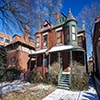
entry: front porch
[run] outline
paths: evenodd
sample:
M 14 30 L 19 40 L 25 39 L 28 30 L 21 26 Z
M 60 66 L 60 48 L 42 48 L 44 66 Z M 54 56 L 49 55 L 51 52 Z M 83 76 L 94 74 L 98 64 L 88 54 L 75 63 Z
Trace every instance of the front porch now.
M 57 50 L 55 51 L 51 50 L 45 51 L 45 52 L 34 55 L 31 55 L 30 58 L 31 59 L 35 57 L 36 58 L 35 60 L 35 64 L 33 69 L 36 70 L 38 70 L 42 72 L 42 76 L 45 77 L 47 74 L 52 75 L 58 76 L 58 87 L 60 88 L 71 89 L 69 88 L 71 84 L 71 75 L 75 73 L 77 74 L 78 73 L 82 73 L 86 72 L 86 58 L 85 51 L 83 49 L 79 48 L 70 48 L 72 49 Z M 30 69 L 32 67 L 31 63 L 30 65 Z
M 58 52 L 53 52 L 48 55 L 50 56 L 49 59 L 50 57 L 49 61 L 50 59 L 49 63 L 50 61 L 49 68 L 49 73 L 55 75 L 59 76 L 58 77 L 58 88 L 71 89 L 69 88 L 71 84 L 71 77 L 73 73 L 73 75 L 75 74 L 79 74 L 80 72 L 81 76 L 85 71 L 86 73 L 86 63 L 85 59 L 86 61 L 85 56 L 86 58 L 85 53 L 83 50 L 75 49 L 71 49 L 69 50 L 62 51 Z

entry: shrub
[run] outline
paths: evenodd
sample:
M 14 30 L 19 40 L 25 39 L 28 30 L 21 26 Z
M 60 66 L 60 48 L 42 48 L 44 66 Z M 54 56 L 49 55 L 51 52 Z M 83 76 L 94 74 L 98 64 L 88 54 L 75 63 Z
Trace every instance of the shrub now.
M 6 69 L 4 67 L 0 67 L 0 81 L 6 80 L 6 77 L 4 77 L 5 75 Z
M 79 91 L 83 90 L 87 90 L 88 88 L 88 76 L 85 72 L 83 75 L 84 76 L 80 76 L 76 74 L 73 74 L 72 76 L 71 89 L 72 90 L 77 90 L 75 91 L 81 90 Z
M 21 70 L 19 70 L 13 67 L 6 69 L 1 69 L 0 72 L 2 72 L 0 75 L 0 81 L 12 81 L 18 79 L 19 79 L 21 72 Z
M 26 75 L 25 76 L 25 80 L 31 83 L 35 82 L 34 81 L 34 71 L 29 72 L 25 73 Z
M 27 77 L 26 81 L 28 81 L 32 83 L 38 82 L 42 82 L 43 81 L 42 74 L 40 71 L 31 71 L 27 73 Z
M 7 79 L 8 81 L 12 81 L 20 78 L 20 75 L 22 71 L 13 67 L 12 68 L 8 68 L 6 71 Z
M 57 85 L 58 83 L 58 75 L 51 74 L 47 74 L 43 81 L 44 83 Z

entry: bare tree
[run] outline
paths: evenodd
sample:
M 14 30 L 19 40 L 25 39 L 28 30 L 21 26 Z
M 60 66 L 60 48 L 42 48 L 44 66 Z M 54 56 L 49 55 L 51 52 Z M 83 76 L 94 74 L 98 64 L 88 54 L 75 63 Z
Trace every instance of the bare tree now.
M 93 40 L 92 42 L 94 28 L 95 20 L 96 17 L 100 16 L 100 3 L 94 2 L 96 3 L 92 3 L 91 5 L 83 7 L 82 11 L 79 13 L 78 18 L 79 22 L 82 22 L 83 19 L 85 22 L 86 27 L 85 25 L 86 29 L 86 33 L 87 39 L 87 43 L 88 47 L 87 45 L 87 50 L 89 57 L 91 55 L 90 50 L 91 52 L 90 47 L 91 44 L 91 49 L 92 47 L 91 43 L 92 44 L 93 44 Z
M 12 32 L 13 28 L 17 29 L 21 29 L 19 30 L 24 31 L 25 25 L 29 25 L 31 29 L 32 30 L 34 31 L 36 29 L 40 26 L 41 26 L 41 22 L 42 24 L 44 20 L 45 19 L 49 17 L 48 15 L 51 15 L 48 13 L 54 12 L 53 10 L 55 9 L 60 9 L 61 7 L 57 5 L 61 5 L 61 0 L 56 0 L 53 2 L 53 0 L 52 1 L 52 3 L 49 4 L 49 2 L 46 2 L 51 0 L 0 0 L 0 21 L 2 22 L 3 28 L 4 29 L 5 29 L 7 33 L 10 32 Z M 57 2 L 55 6 L 55 1 Z M 55 10 L 57 11 L 59 10 Z

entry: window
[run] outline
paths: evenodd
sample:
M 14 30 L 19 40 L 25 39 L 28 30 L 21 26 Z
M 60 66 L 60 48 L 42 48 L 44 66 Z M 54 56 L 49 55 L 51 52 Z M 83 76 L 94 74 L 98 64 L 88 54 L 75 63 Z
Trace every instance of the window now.
M 72 33 L 72 40 L 76 40 L 76 37 L 75 33 Z
M 57 44 L 61 44 L 62 42 L 62 31 L 58 31 L 56 34 L 57 42 Z
M 70 37 L 69 36 L 69 27 L 67 25 L 66 32 L 67 39 L 68 41 Z
M 36 42 L 36 47 L 39 47 L 40 45 L 40 39 L 41 38 L 37 37 Z
M 47 35 L 44 35 L 44 39 L 43 46 L 46 47 L 47 45 Z
M 5 39 L 6 44 L 7 43 L 10 43 L 10 40 L 9 39 Z
M 75 28 L 75 26 L 72 26 L 72 33 L 76 33 Z
M 44 28 L 48 28 L 48 24 L 46 24 L 45 23 Z
M 3 41 L 5 39 L 2 37 L 0 37 L 0 41 Z
M 81 48 L 83 46 L 82 41 L 82 36 L 79 36 L 78 39 L 78 44 Z
M 75 26 L 72 26 L 72 40 L 76 40 L 76 31 Z

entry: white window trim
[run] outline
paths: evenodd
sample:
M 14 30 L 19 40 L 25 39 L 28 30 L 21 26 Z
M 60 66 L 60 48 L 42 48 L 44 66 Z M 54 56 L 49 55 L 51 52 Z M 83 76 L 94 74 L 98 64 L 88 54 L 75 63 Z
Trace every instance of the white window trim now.
M 61 31 L 62 29 L 62 27 L 58 28 L 57 27 L 56 31 Z
M 75 26 L 72 26 L 72 33 L 76 33 L 76 30 Z
M 74 32 L 72 35 L 72 40 L 76 40 L 76 36 Z
M 48 34 L 48 32 L 44 33 L 43 32 L 43 36 Z

